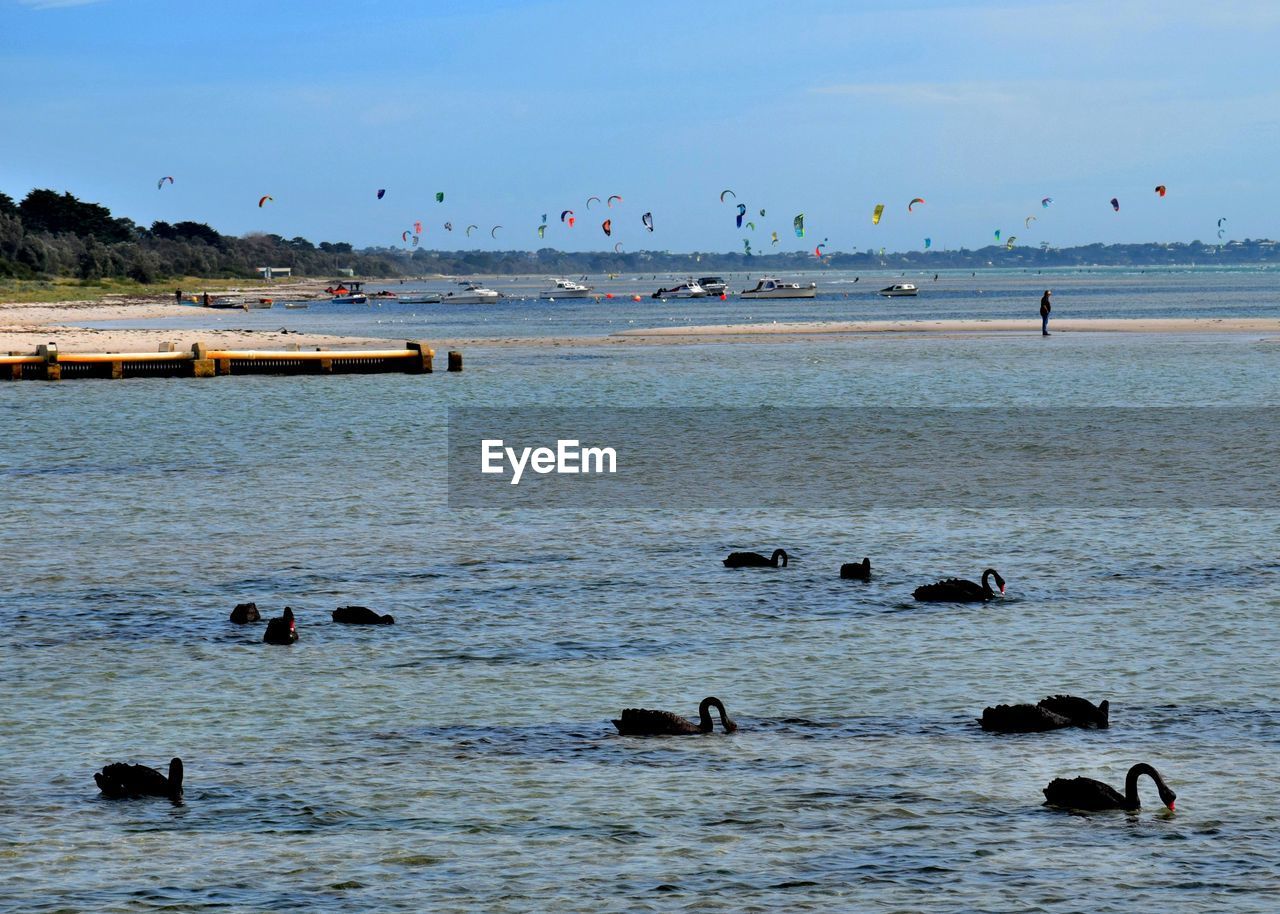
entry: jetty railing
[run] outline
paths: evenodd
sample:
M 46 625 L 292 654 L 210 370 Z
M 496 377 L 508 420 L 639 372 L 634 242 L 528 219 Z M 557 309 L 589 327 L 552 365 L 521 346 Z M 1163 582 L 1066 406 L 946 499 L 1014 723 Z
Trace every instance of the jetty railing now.
M 189 351 L 178 351 L 174 343 L 163 343 L 157 352 L 93 353 L 64 353 L 53 343 L 38 346 L 35 353 L 12 352 L 0 356 L 0 378 L 11 380 L 57 380 L 87 378 L 119 379 L 137 377 L 208 377 L 237 374 L 308 375 L 399 372 L 416 374 L 433 372 L 434 351 L 421 341 L 406 341 L 404 349 L 369 349 L 365 350 L 323 349 L 305 350 L 294 347 L 278 350 L 209 349 L 202 343 L 195 343 Z M 449 371 L 462 371 L 461 352 L 449 351 L 447 367 Z

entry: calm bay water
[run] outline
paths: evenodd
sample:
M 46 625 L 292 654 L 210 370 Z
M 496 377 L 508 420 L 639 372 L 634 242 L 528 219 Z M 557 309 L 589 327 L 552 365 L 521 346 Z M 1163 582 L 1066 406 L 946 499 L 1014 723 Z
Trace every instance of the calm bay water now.
M 993 510 L 939 495 L 935 509 L 748 513 L 659 509 L 626 516 L 448 510 L 444 490 L 445 412 L 449 405 L 774 405 L 759 428 L 761 446 L 786 446 L 788 405 L 978 406 L 1274 405 L 1280 392 L 1280 346 L 1246 336 L 1061 336 L 870 340 L 814 344 L 468 349 L 465 374 L 0 385 L 0 492 L 5 506 L 0 670 L 9 692 L 0 727 L 0 909 L 19 911 L 495 910 L 1272 911 L 1280 901 L 1280 743 L 1277 518 L 1261 511 Z M 1043 808 L 1040 790 L 1052 777 L 1083 774 L 1119 785 L 1133 762 L 1153 762 L 1180 795 L 1176 814 L 1162 812 L 1147 781 L 1142 812 L 1072 816 Z M 1112 701 L 1112 729 L 998 738 L 973 723 L 986 703 L 1033 700 L 1061 691 Z M 629 705 L 693 713 L 707 694 L 725 699 L 739 732 L 671 741 L 618 738 L 608 720 Z M 187 761 L 186 803 L 101 801 L 91 776 L 105 762 L 129 759 L 161 767 L 175 753 Z M 1009 579 L 1009 597 L 982 607 L 914 604 L 912 587 L 950 574 L 974 578 L 989 564 Z M 248 598 L 275 616 L 286 603 L 298 613 L 301 641 L 289 649 L 260 644 L 262 626 L 230 627 L 226 613 Z M 728 571 L 719 565 L 727 551 L 778 547 L 794 556 L 788 570 Z M 396 615 L 396 626 L 369 630 L 330 625 L 329 610 L 352 601 Z M 1222 276 L 1189 276 L 1169 295 L 1208 304 Z M 1280 281 L 1249 276 L 1254 313 L 1274 314 Z M 839 581 L 838 564 L 870 555 L 873 583 Z M 1163 297 L 1152 292 L 1132 306 L 1159 312 Z M 369 323 L 356 314 L 342 327 L 364 335 Z M 555 333 L 577 332 L 577 309 Z

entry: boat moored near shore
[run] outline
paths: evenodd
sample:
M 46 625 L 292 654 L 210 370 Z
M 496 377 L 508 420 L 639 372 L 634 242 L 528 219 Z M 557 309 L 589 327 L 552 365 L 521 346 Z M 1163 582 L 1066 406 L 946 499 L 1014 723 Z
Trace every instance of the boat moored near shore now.
M 775 299 L 813 299 L 816 295 L 816 283 L 812 282 L 806 285 L 794 282 L 783 282 L 773 277 L 762 277 L 755 288 L 741 291 L 740 296 L 744 298 Z

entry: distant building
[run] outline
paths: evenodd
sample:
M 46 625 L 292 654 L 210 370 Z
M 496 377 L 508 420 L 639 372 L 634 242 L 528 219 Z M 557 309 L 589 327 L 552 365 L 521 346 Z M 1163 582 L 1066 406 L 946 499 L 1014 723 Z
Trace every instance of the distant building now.
M 292 277 L 292 267 L 259 267 L 255 269 L 267 280 L 280 277 Z
M 355 272 L 354 268 L 340 268 L 335 271 L 339 275 L 349 277 L 353 277 Z

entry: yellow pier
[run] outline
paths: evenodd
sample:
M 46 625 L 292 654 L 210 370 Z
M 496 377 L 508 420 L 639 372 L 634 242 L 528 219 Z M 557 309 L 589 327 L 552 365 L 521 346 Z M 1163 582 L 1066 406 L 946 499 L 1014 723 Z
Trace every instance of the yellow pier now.
M 432 373 L 434 351 L 420 341 L 406 341 L 404 349 L 348 350 L 227 350 L 209 349 L 202 343 L 195 343 L 189 351 L 177 351 L 172 343 L 162 344 L 159 352 L 105 353 L 65 353 L 58 350 L 56 344 L 40 345 L 35 354 L 13 353 L 0 356 L 0 377 L 9 380 L 57 380 L 87 378 L 119 379 L 133 377 L 209 377 L 234 374 L 321 374 L 398 372 L 405 373 Z M 461 371 L 461 354 L 450 351 L 448 367 L 450 371 Z

